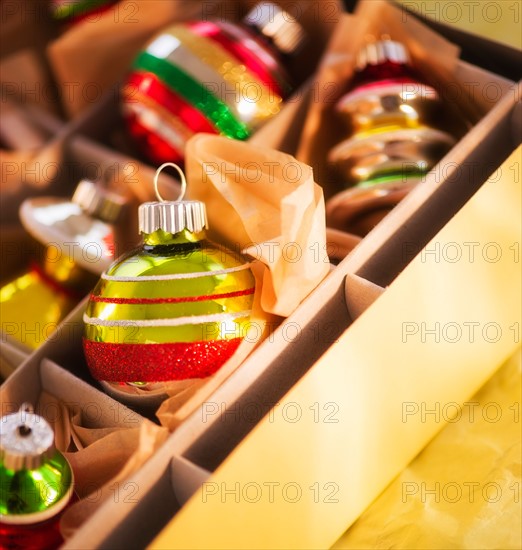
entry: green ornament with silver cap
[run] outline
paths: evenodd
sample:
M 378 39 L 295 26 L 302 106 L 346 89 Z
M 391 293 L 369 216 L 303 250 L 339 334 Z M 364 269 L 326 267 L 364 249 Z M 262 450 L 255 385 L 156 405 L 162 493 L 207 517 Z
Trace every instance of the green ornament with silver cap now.
M 55 448 L 53 429 L 44 418 L 34 413 L 30 405 L 24 404 L 17 412 L 2 417 L 0 421 L 0 537 L 6 548 L 55 548 L 63 541 L 58 527 L 59 517 L 71 499 L 73 492 L 73 472 L 66 458 Z

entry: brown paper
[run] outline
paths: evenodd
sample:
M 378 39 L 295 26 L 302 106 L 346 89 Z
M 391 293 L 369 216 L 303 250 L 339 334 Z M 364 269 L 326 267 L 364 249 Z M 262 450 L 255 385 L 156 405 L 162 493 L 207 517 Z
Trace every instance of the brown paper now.
M 34 55 L 43 57 L 43 50 L 46 44 L 57 32 L 57 27 L 51 19 L 50 2 L 39 0 L 19 0 L 11 2 L 6 1 L 1 3 L 2 36 L 0 42 L 0 56 L 4 57 L 14 52 L 31 49 Z
M 2 172 L 0 184 L 1 197 L 0 218 L 2 224 L 10 223 L 14 226 L 18 225 L 18 208 L 24 199 L 41 192 L 55 176 L 61 160 L 61 145 L 53 144 L 51 139 L 54 131 L 60 127 L 59 121 L 50 114 L 57 109 L 56 93 L 50 82 L 44 66 L 32 50 L 25 49 L 14 53 L 2 59 L 0 70 L 2 101 L 0 124 L 0 163 Z M 35 117 L 35 106 L 43 114 Z
M 167 430 L 148 422 L 144 422 L 138 427 L 120 428 L 122 427 L 90 428 L 85 426 L 79 404 L 64 403 L 45 391 L 40 395 L 36 408 L 36 412 L 44 415 L 50 423 L 55 433 L 55 445 L 67 458 L 73 469 L 75 495 L 81 499 L 67 508 L 61 520 L 61 528 L 64 536 L 69 537 L 105 499 L 119 491 L 118 498 L 127 498 L 134 487 L 127 487 L 123 481 L 140 467 L 166 439 Z
M 281 316 L 288 316 L 328 273 L 329 265 L 326 249 L 324 202 L 321 188 L 314 183 L 312 170 L 289 155 L 269 149 L 206 134 L 198 134 L 187 143 L 187 162 L 188 192 L 191 197 L 206 203 L 210 227 L 234 249 L 242 250 L 269 267 L 264 279 L 261 301 L 262 310 Z
M 2 167 L 2 179 L 0 188 L 2 196 L 1 207 L 1 215 L 2 223 L 18 224 L 18 210 L 24 199 L 44 194 L 55 194 L 57 190 L 55 184 L 61 168 L 60 164 L 62 157 L 62 143 L 56 141 L 34 151 L 14 151 L 0 150 L 0 163 Z
M 14 101 L 22 101 L 24 106 L 38 105 L 40 109 L 56 114 L 60 113 L 61 107 L 60 95 L 54 83 L 48 66 L 43 57 L 43 52 L 30 48 L 17 51 L 3 58 L 0 65 L 0 78 L 2 85 L 2 112 L 4 112 L 5 104 Z M 3 34 L 1 43 L 6 39 Z

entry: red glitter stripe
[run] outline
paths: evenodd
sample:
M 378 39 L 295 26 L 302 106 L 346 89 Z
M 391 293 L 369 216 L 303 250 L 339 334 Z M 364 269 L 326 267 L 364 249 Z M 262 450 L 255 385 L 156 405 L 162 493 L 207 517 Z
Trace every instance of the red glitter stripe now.
M 157 298 L 124 298 L 116 297 L 96 296 L 91 294 L 90 299 L 94 302 L 98 302 L 116 304 L 156 304 L 177 303 L 194 302 L 230 298 L 249 295 L 253 294 L 256 288 L 252 287 L 252 288 L 226 293 L 196 296 Z
M 270 72 L 266 69 L 263 63 L 250 51 L 240 43 L 229 37 L 226 32 L 214 23 L 210 22 L 195 22 L 187 25 L 198 34 L 215 42 L 221 46 L 242 63 L 258 77 L 269 89 L 277 94 L 281 97 L 285 95 L 280 85 Z
M 114 343 L 97 342 L 83 338 L 83 346 L 89 368 L 93 377 L 98 380 L 123 383 L 128 382 L 157 382 L 207 377 L 217 371 L 232 355 L 236 350 L 243 338 L 238 337 L 233 339 L 174 343 L 148 344 Z

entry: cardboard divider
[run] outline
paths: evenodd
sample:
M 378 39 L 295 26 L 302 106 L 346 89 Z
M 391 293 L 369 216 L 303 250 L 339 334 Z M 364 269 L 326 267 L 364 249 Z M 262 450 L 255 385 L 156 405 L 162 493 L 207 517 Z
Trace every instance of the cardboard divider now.
M 268 396 L 273 395 L 273 384 L 269 381 L 273 371 L 278 372 L 281 391 L 290 388 L 295 382 L 338 338 L 350 323 L 344 288 L 346 274 L 356 275 L 381 288 L 388 286 L 430 240 L 459 210 L 466 201 L 474 195 L 494 169 L 502 163 L 516 145 L 512 140 L 513 116 L 519 112 L 513 97 L 519 97 L 519 87 L 513 87 L 513 95 L 509 95 L 479 123 L 438 165 L 444 167 L 443 176 L 436 172 L 431 172 L 423 183 L 419 185 L 365 238 L 353 250 L 298 308 L 245 362 L 242 367 L 223 386 L 234 385 L 236 396 L 252 386 L 262 387 Z M 181 419 L 187 417 L 202 404 L 194 398 L 184 404 L 178 414 Z M 242 437 L 249 431 L 244 425 L 238 437 Z M 280 365 L 292 365 L 287 368 Z
M 56 119 L 35 107 L 26 110 L 23 104 L 13 105 L 12 116 L 20 115 L 18 122 L 31 132 L 41 145 L 41 147 L 27 151 L 25 155 L 20 155 L 21 151 L 3 151 L 9 166 L 4 167 L 5 175 L 2 205 L 2 223 L 16 223 L 18 219 L 18 209 L 25 198 L 40 196 L 71 196 L 76 184 L 84 177 L 94 179 L 100 177 L 100 168 L 97 164 L 101 159 L 92 157 L 85 163 L 78 160 L 74 153 L 64 147 L 67 140 L 81 129 L 83 121 L 79 120 L 69 124 L 62 124 Z M 112 153 L 106 150 L 105 157 L 111 159 Z M 44 141 L 45 134 L 50 138 Z
M 12 101 L 2 102 L 2 117 L 0 120 L 0 143 L 10 149 L 30 150 L 34 150 L 43 146 L 50 138 L 52 133 L 36 124 L 34 118 L 31 113 L 20 105 Z
M 96 428 L 119 427 L 126 428 L 139 426 L 144 420 L 140 415 L 113 400 L 50 360 L 46 359 L 39 360 L 32 358 L 10 378 L 9 383 L 4 384 L 0 390 L 0 395 L 2 403 L 2 415 L 16 411 L 23 402 L 35 403 L 43 390 L 49 393 L 68 404 L 78 405 L 82 411 L 83 426 L 90 428 Z
M 347 273 L 345 281 L 345 291 L 346 305 L 351 319 L 355 320 L 384 292 L 383 288 L 355 274 Z
M 5 103 L 12 101 L 20 101 L 27 106 L 37 105 L 41 109 L 56 115 L 61 115 L 61 105 L 59 93 L 56 87 L 42 48 L 33 48 L 30 47 L 12 52 L 0 59 L 0 78 L 3 108 Z M 2 46 L 9 41 L 3 33 L 1 42 Z M 6 4 L 2 3 L 2 7 Z
M 90 534 L 85 530 L 65 543 L 64 550 L 77 548 L 78 540 L 83 544 L 91 544 L 107 548 L 121 548 L 125 547 L 144 548 L 152 541 L 154 534 L 160 531 L 181 508 L 192 495 L 211 474 L 182 457 L 176 455 L 169 459 L 165 459 L 167 455 L 160 450 L 154 460 L 154 472 L 148 470 L 148 465 L 143 466 L 143 470 L 147 472 L 148 476 L 139 475 L 133 481 L 138 484 L 140 497 L 136 502 L 129 503 L 124 510 L 125 515 L 124 522 L 120 523 L 111 515 L 110 529 L 106 529 L 101 525 L 102 533 Z M 163 460 L 157 460 L 159 454 L 163 455 Z M 143 517 L 147 517 L 146 526 L 143 521 Z
M 273 362 L 240 394 L 232 400 L 219 390 L 203 403 L 197 413 L 203 434 L 201 438 L 196 438 L 196 431 L 191 433 L 192 441 L 182 456 L 200 467 L 213 472 L 249 432 L 278 405 L 281 399 L 298 381 L 327 349 L 338 340 L 340 326 L 344 330 L 383 293 L 384 289 L 358 276 L 346 274 L 345 285 L 339 287 L 338 297 L 346 300 L 344 306 L 325 307 L 307 330 L 298 336 L 300 346 L 288 340 L 298 327 L 293 315 L 288 322 L 283 322 L 283 333 L 288 345 L 284 353 Z M 269 354 L 270 340 L 266 344 L 265 356 Z
M 337 264 L 345 258 L 361 241 L 362 237 L 331 228 L 326 227 L 327 253 L 332 263 Z
M 126 154 L 109 149 L 99 142 L 84 138 L 85 129 L 94 121 L 88 116 L 81 122 L 77 133 L 65 142 L 65 148 L 82 163 L 92 164 L 93 162 L 98 164 L 99 176 L 104 169 L 115 170 L 115 175 L 108 183 L 109 187 L 126 196 L 133 204 L 136 216 L 137 214 L 138 202 L 144 202 L 154 197 L 153 182 L 156 169 Z M 180 187 L 178 181 L 163 171 L 158 179 L 166 196 L 178 196 Z M 137 217 L 132 224 L 128 224 L 124 232 L 128 231 L 135 235 L 135 242 L 139 242 Z
M 337 340 L 340 330 L 343 330 L 375 300 L 385 290 L 359 277 L 344 273 L 342 278 L 334 280 L 335 269 L 327 279 L 326 287 L 339 283 L 334 299 L 322 307 L 318 314 L 308 326 L 298 324 L 302 317 L 293 315 L 283 322 L 282 326 L 262 344 L 261 349 L 253 354 L 258 360 L 246 359 L 247 363 L 252 363 L 248 370 L 243 367 L 233 375 L 240 376 L 240 371 L 251 378 L 243 394 L 238 392 L 232 402 L 227 399 L 220 400 L 220 389 L 201 404 L 197 413 L 204 426 L 205 437 L 202 442 L 198 440 L 195 432 L 191 432 L 191 440 L 183 456 L 204 469 L 213 471 L 246 434 L 269 412 L 278 401 L 325 351 Z M 275 339 L 279 336 L 286 345 L 282 353 L 277 359 L 256 372 L 252 364 L 259 364 L 259 360 L 273 358 Z M 343 281 L 345 275 L 351 283 L 345 289 Z M 186 406 L 188 410 L 196 404 L 188 402 Z M 278 379 L 278 384 L 272 383 L 275 375 Z
M 435 419 L 407 421 L 403 418 L 405 403 L 462 403 L 471 396 L 519 346 L 507 329 L 520 314 L 520 262 L 509 253 L 495 262 L 465 258 L 460 262 L 414 259 L 379 299 L 360 316 L 288 392 L 273 407 L 230 454 L 220 463 L 223 447 L 227 448 L 235 433 L 243 433 L 245 411 L 256 391 L 261 391 L 258 378 L 243 392 L 242 377 L 256 359 L 252 356 L 212 397 L 211 403 L 225 404 L 215 420 L 209 423 L 204 415 L 205 405 L 171 436 L 170 444 L 177 451 L 200 434 L 183 455 L 198 464 L 215 468 L 214 474 L 152 543 L 153 548 L 235 548 L 328 547 L 445 424 Z M 508 159 L 498 183 L 491 177 L 428 245 L 476 241 L 480 244 L 495 243 L 505 251 L 521 233 L 519 147 Z M 478 326 L 498 325 L 506 329 L 500 338 L 468 339 L 456 347 L 454 335 L 429 339 L 418 334 L 424 324 L 431 328 L 465 325 L 471 318 Z M 319 422 L 308 410 L 318 403 L 331 406 L 338 416 L 334 422 Z M 295 365 L 282 361 L 269 382 L 277 388 Z M 269 485 L 284 491 L 275 505 L 268 489 Z M 313 498 L 313 488 L 331 491 L 322 498 Z M 195 529 L 204 516 L 206 530 Z M 514 163 L 517 169 L 514 177 L 508 170 Z M 284 489 L 290 485 L 294 492 L 285 496 Z M 502 224 L 498 218 L 498 211 L 503 212 Z
M 21 50 L 30 49 L 40 54 L 43 52 L 46 43 L 56 35 L 58 30 L 57 26 L 52 19 L 49 7 L 49 3 L 38 0 L 25 0 L 21 2 L 2 2 L 1 11 L 3 29 L 0 50 L 0 56 L 4 57 Z
M 177 500 L 181 506 L 198 490 L 205 481 L 210 478 L 211 472 L 203 468 L 199 467 L 192 462 L 181 456 L 174 456 L 171 461 L 171 472 L 173 489 Z
M 412 3 L 405 1 L 399 4 L 396 0 L 391 1 L 402 10 L 405 21 L 410 15 L 420 20 L 428 27 L 443 35 L 451 41 L 460 45 L 461 49 L 461 58 L 470 64 L 482 67 L 487 70 L 511 80 L 517 80 L 520 76 L 520 54 L 518 50 L 498 41 L 492 40 L 478 34 L 466 32 L 457 25 L 444 22 L 442 17 L 432 17 L 429 11 L 417 3 Z
M 81 547 L 92 548 L 145 548 L 151 541 L 155 532 L 159 532 L 181 508 L 173 489 L 172 478 L 172 468 L 168 460 L 159 468 L 156 454 L 154 458 L 155 467 L 150 471 L 146 465 L 141 469 L 149 474 L 146 479 L 141 474 L 135 480 L 139 487 L 139 499 L 135 502 L 130 502 L 123 507 L 121 506 L 111 510 L 110 521 L 101 522 L 95 531 L 82 528 L 78 534 L 66 541 L 62 548 L 64 550 L 76 550 Z
M 289 154 L 295 155 L 306 119 L 306 114 L 310 103 L 313 99 L 312 80 L 310 79 L 303 84 L 285 103 L 282 109 L 278 115 L 263 125 L 249 138 L 248 142 L 254 145 L 267 146 Z
M 154 536 L 195 492 L 199 491 L 202 485 L 230 453 L 264 416 L 268 414 L 281 398 L 310 367 L 326 348 L 333 342 L 333 333 L 327 335 L 319 348 L 322 352 L 313 350 L 308 346 L 289 344 L 286 362 L 272 365 L 261 373 L 257 379 L 248 384 L 245 392 L 231 400 L 229 387 L 223 395 L 221 388 L 208 399 L 187 423 L 182 424 L 148 464 L 143 467 L 133 479 L 143 490 L 144 496 L 124 513 L 109 503 L 102 514 L 110 514 L 112 521 L 110 528 L 96 534 L 90 533 L 84 528 L 66 544 L 65 548 L 73 548 L 79 542 L 109 547 L 114 544 L 124 544 L 128 541 L 137 541 L 144 546 L 150 542 Z M 348 302 L 353 312 L 359 312 L 374 300 L 379 290 L 376 286 L 356 276 L 351 276 L 350 296 Z M 350 317 L 347 309 L 338 305 L 329 308 L 324 317 L 308 335 L 317 348 L 320 327 L 326 334 L 337 326 L 349 327 Z M 156 511 L 157 502 L 162 502 L 162 509 L 151 514 L 151 522 L 147 521 L 147 527 L 131 518 L 149 517 L 151 507 Z M 338 299 L 343 300 L 345 290 L 343 277 L 339 278 Z M 242 368 L 235 372 L 236 378 L 246 371 Z M 270 342 L 263 344 L 270 352 Z M 204 429 L 200 431 L 199 422 Z M 295 323 L 289 330 L 295 329 Z
M 15 342 L 4 341 L 0 347 L 0 381 L 6 380 L 28 357 L 28 351 L 19 346 L 17 346 Z

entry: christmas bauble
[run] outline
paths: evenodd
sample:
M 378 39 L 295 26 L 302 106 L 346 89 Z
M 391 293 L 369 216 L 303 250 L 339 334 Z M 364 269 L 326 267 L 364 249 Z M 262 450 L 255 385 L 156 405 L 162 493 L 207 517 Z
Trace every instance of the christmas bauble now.
M 342 97 L 336 105 L 337 116 L 345 124 L 348 136 L 329 151 L 328 161 L 337 174 L 341 184 L 349 188 L 332 197 L 326 204 L 327 225 L 364 236 L 426 175 L 457 141 L 457 136 L 463 133 L 465 126 L 460 117 L 455 117 L 434 88 L 423 82 L 410 63 L 409 54 L 401 43 L 386 38 L 368 44 L 358 53 L 355 74 L 349 92 Z
M 338 115 L 349 131 L 349 136 L 330 151 L 328 160 L 335 168 L 346 186 L 357 185 L 367 187 L 382 184 L 386 187 L 393 180 L 397 186 L 400 182 L 415 178 L 419 179 L 437 163 L 458 140 L 449 131 L 447 111 L 437 91 L 423 82 L 410 65 L 409 55 L 403 44 L 387 39 L 367 44 L 358 54 L 356 70 L 351 89 L 336 105 Z
M 73 494 L 73 473 L 67 460 L 54 446 L 54 434 L 50 425 L 41 417 L 33 413 L 31 406 L 23 405 L 18 412 L 4 416 L 0 420 L 0 533 L 2 548 L 15 549 L 35 548 L 44 549 L 56 549 L 63 541 L 58 526 L 59 516 L 70 501 Z
M 36 349 L 52 335 L 58 325 L 86 294 L 95 283 L 98 275 L 111 264 L 114 258 L 114 228 L 112 224 L 118 217 L 125 202 L 124 198 L 103 188 L 88 180 L 81 180 L 71 200 L 62 198 L 44 197 L 26 200 L 21 206 L 20 215 L 23 225 L 30 234 L 45 246 L 40 261 L 33 261 L 28 271 L 5 284 L 0 290 L 0 312 L 2 320 L 2 337 L 6 340 L 12 339 L 28 349 Z
M 142 204 L 139 211 L 140 228 L 144 241 L 141 247 L 117 260 L 101 277 L 90 298 L 84 318 L 85 324 L 84 349 L 88 365 L 93 377 L 117 391 L 124 391 L 125 386 L 147 387 L 160 382 L 204 378 L 214 373 L 234 352 L 247 332 L 255 287 L 255 282 L 248 260 L 240 254 L 213 243 L 205 238 L 206 216 L 204 204 L 198 201 L 161 201 Z
M 281 54 L 287 55 L 296 49 L 302 40 L 303 32 L 298 22 L 274 3 L 263 2 L 248 14 L 242 25 L 221 21 L 203 21 L 178 24 L 163 30 L 140 52 L 122 89 L 123 109 L 129 130 L 149 158 L 158 163 L 169 161 L 182 162 L 185 144 L 194 133 L 201 132 L 217 133 L 241 140 L 247 139 L 257 127 L 280 111 L 283 100 L 291 90 L 290 81 L 281 63 Z

